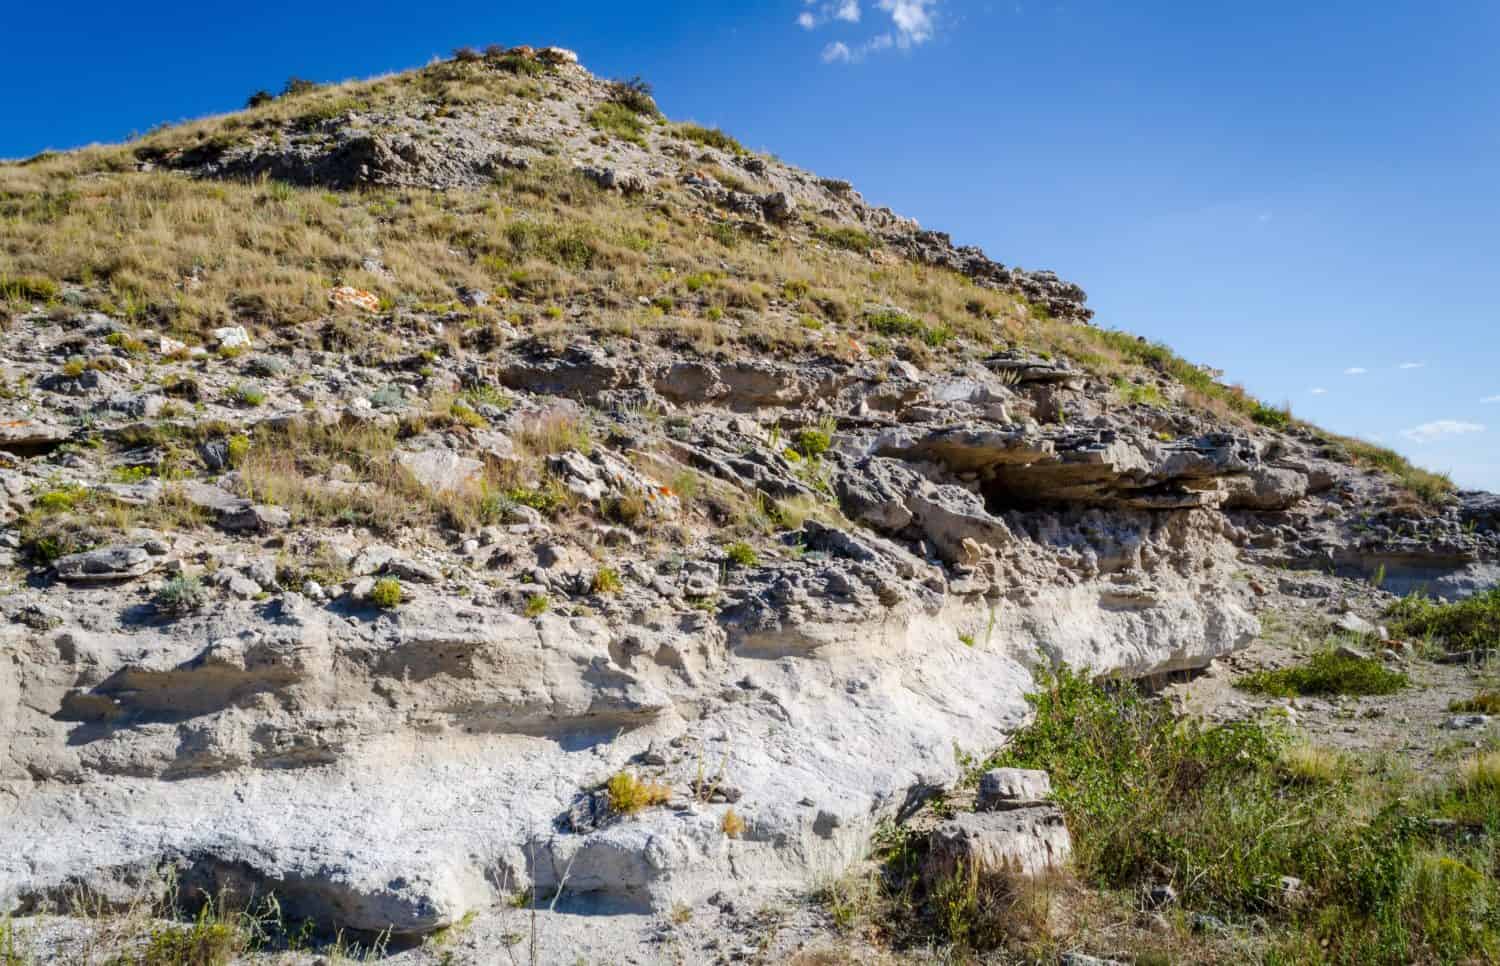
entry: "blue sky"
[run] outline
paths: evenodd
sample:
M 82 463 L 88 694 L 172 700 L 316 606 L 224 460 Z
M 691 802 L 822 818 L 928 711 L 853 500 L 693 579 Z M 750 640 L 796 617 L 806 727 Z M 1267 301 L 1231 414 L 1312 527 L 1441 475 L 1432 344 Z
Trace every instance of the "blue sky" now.
M 25 4 L 7 14 L 6 56 L 0 63 L 0 157 L 123 137 L 161 122 L 238 107 L 254 88 L 277 88 L 291 74 L 332 81 L 418 65 L 461 44 L 555 43 L 575 48 L 596 74 L 647 76 L 669 115 L 721 125 L 747 143 L 827 175 L 850 178 L 865 194 L 1010 264 L 1053 268 L 1087 288 L 1100 322 L 1165 341 L 1190 358 L 1226 369 L 1230 379 L 1331 429 L 1379 440 L 1467 485 L 1500 490 L 1500 186 L 1500 5 L 1490 0 L 1228 4 L 1176 2 L 985 2 L 981 0 L 785 0 L 740 4 L 416 3 L 105 4 L 87 0 L 67 7 L 66 45 L 59 40 L 58 8 Z

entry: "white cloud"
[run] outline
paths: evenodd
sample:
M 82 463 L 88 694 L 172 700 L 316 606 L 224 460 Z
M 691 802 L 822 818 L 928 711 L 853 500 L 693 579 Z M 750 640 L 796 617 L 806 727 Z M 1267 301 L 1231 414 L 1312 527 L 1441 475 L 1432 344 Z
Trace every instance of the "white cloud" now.
M 833 15 L 835 19 L 851 23 L 858 23 L 861 18 L 861 9 L 858 0 L 846 0 L 838 5 Z
M 1425 368 L 1425 363 L 1417 362 L 1407 362 L 1400 364 L 1399 368 L 1403 370 L 1410 370 Z
M 852 53 L 849 47 L 841 41 L 829 43 L 823 50 L 821 58 L 824 63 L 833 63 L 837 62 L 848 63 L 852 58 Z
M 1485 425 L 1455 420 L 1438 420 L 1402 431 L 1402 435 L 1416 443 L 1425 443 L 1453 436 L 1484 432 Z
M 1350 367 L 1343 371 L 1345 375 L 1353 376 L 1362 375 L 1367 373 L 1367 369 L 1360 367 Z
M 814 14 L 810 11 L 803 11 L 797 18 L 797 24 L 806 30 L 813 30 L 817 25 L 817 20 Z
M 1500 403 L 1500 395 L 1495 395 L 1483 398 L 1479 401 L 1484 404 L 1495 404 Z
M 880 9 L 889 13 L 896 30 L 895 44 L 903 48 L 924 43 L 932 38 L 934 30 L 934 22 L 931 10 L 936 4 L 936 0 L 877 0 Z
M 1315 387 L 1310 390 L 1311 395 L 1322 395 L 1327 393 L 1329 391 L 1325 388 L 1321 387 Z

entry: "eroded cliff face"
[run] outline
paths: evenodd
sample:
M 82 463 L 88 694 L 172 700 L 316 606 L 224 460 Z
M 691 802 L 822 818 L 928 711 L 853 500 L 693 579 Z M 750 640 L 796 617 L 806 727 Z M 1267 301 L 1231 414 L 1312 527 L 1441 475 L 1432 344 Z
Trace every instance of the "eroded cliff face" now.
M 0 360 L 0 911 L 37 909 L 81 889 L 109 901 L 128 902 L 163 864 L 210 891 L 275 891 L 290 913 L 345 927 L 421 935 L 531 887 L 596 911 L 664 910 L 717 892 L 808 888 L 863 855 L 875 825 L 956 780 L 957 750 L 988 752 L 1025 720 L 1033 671 L 1061 663 L 1135 678 L 1198 666 L 1248 644 L 1260 611 L 1298 567 L 1461 594 L 1495 580 L 1498 527 L 1493 498 L 1468 493 L 1435 508 L 1340 460 L 1329 441 L 1308 428 L 1283 434 L 1194 406 L 1165 372 L 1144 371 L 1149 404 L 1075 363 L 874 309 L 873 337 L 830 307 L 828 325 L 798 346 L 756 351 L 764 318 L 792 318 L 809 285 L 722 322 L 741 341 L 701 345 L 673 330 L 651 338 L 577 306 L 552 332 L 450 305 L 386 309 L 335 289 L 330 317 L 316 325 L 225 327 L 196 350 L 167 334 L 60 304 L 23 310 L 11 325 Z M 578 126 L 576 99 L 601 97 L 601 84 L 570 65 L 551 81 L 560 95 L 531 106 L 530 131 L 558 142 L 545 152 L 518 139 L 508 112 L 346 118 L 287 144 L 265 132 L 234 149 L 142 159 L 199 178 L 260 172 L 335 188 L 419 185 L 477 190 L 497 173 L 562 153 L 645 212 L 685 221 L 752 221 L 778 259 L 814 258 L 806 227 L 789 227 L 798 209 L 877 236 L 883 249 L 836 256 L 817 271 L 872 278 L 909 262 L 959 291 L 1000 294 L 1030 319 L 1084 322 L 1083 292 L 1049 274 L 1003 267 L 863 201 L 848 186 L 741 153 L 704 153 L 756 175 L 761 192 L 743 192 L 693 173 L 703 159 L 617 143 L 618 165 Z M 624 770 L 670 789 L 669 801 L 630 815 L 617 814 L 600 785 Z
M 428 932 L 524 888 L 556 888 L 600 909 L 662 909 L 724 890 L 808 886 L 859 857 L 875 824 L 957 778 L 954 749 L 989 750 L 1025 718 L 1031 667 L 1064 663 L 1128 677 L 1202 665 L 1253 638 L 1257 567 L 1242 553 L 1291 514 L 1327 519 L 1350 473 L 1268 433 L 1218 430 L 1166 442 L 1133 425 L 1131 412 L 1102 412 L 1091 425 L 1043 426 L 1030 416 L 1040 397 L 1056 405 L 1058 385 L 1001 378 L 1009 359 L 952 373 L 922 373 L 893 362 L 811 368 L 767 363 L 720 366 L 656 353 L 625 359 L 582 348 L 511 364 L 516 403 L 486 432 L 423 433 L 400 447 L 450 469 L 570 403 L 626 389 L 681 417 L 662 426 L 625 409 L 608 441 L 554 456 L 554 478 L 592 503 L 662 494 L 664 465 L 639 454 L 666 453 L 712 480 L 780 501 L 831 491 L 837 503 L 770 541 L 753 564 L 731 562 L 711 526 L 691 524 L 675 495 L 651 511 L 684 522 L 669 552 L 618 526 L 548 521 L 527 513 L 471 536 L 384 543 L 364 534 L 270 521 L 230 536 L 243 511 L 207 528 L 133 533 L 119 573 L 69 581 L 42 574 L 1 598 L 7 659 L 0 684 L 5 789 L 0 878 L 10 908 L 30 909 L 79 885 L 122 899 L 164 861 L 180 866 L 188 881 L 276 890 L 294 911 L 354 928 Z M 201 562 L 228 591 L 203 610 L 172 619 L 141 598 L 164 571 Z M 672 787 L 672 803 L 631 817 L 610 816 L 596 787 L 625 768 Z M 215 484 L 164 482 L 141 499 L 222 506 L 245 481 L 232 472 Z M 288 586 L 288 561 L 313 554 L 317 544 L 345 560 L 345 586 Z M 821 417 L 831 433 L 815 474 L 783 450 L 780 426 L 811 426 Z M 266 417 L 264 431 L 398 419 L 354 409 Z M 387 612 L 363 599 L 365 574 L 401 575 L 409 600 Z M 1078 373 L 1063 402 L 1086 411 L 1099 389 Z M 621 591 L 601 594 L 589 581 L 603 563 L 619 571 Z M 589 375 L 558 380 L 556 370 L 581 353 L 595 359 Z M 729 808 L 748 824 L 738 839 L 722 831 Z M 549 594 L 549 611 L 527 617 L 522 601 Z M 27 459 L 8 476 L 46 473 Z

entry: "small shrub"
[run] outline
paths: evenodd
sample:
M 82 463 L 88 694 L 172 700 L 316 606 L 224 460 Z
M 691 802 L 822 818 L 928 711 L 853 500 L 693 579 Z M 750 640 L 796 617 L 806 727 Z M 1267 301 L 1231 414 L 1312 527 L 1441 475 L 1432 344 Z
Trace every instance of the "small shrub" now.
M 252 446 L 252 442 L 248 436 L 242 434 L 229 438 L 226 442 L 226 453 L 229 465 L 233 467 L 239 467 L 250 453 Z
M 815 237 L 834 248 L 861 253 L 869 252 L 878 246 L 878 242 L 869 234 L 863 230 L 852 226 L 838 226 L 834 227 L 821 227 L 814 232 Z
M 706 128 L 695 124 L 685 123 L 677 125 L 674 129 L 675 134 L 691 142 L 707 147 L 728 151 L 737 155 L 749 153 L 736 139 L 717 128 Z
M 617 593 L 623 589 L 623 583 L 618 571 L 612 568 L 604 567 L 597 571 L 592 582 L 592 589 L 595 594 L 612 594 Z
M 625 815 L 633 814 L 647 807 L 664 804 L 670 800 L 671 790 L 667 785 L 652 781 L 643 781 L 630 772 L 626 771 L 615 774 L 605 785 L 611 807 L 615 812 Z
M 1449 651 L 1477 650 L 1490 651 L 1500 645 L 1500 588 L 1493 589 L 1456 602 L 1446 603 L 1415 595 L 1404 598 L 1393 605 L 1387 615 L 1392 618 L 1391 632 L 1398 636 L 1433 640 L 1439 642 Z
M 757 552 L 748 542 L 738 541 L 728 545 L 725 549 L 726 556 L 732 565 L 743 568 L 755 567 L 759 562 L 759 557 Z
M 246 102 L 246 109 L 254 109 L 270 103 L 275 100 L 275 95 L 264 89 L 260 89 L 250 95 Z
M 68 485 L 40 493 L 33 502 L 36 508 L 46 514 L 56 514 L 69 512 L 90 497 L 90 490 L 80 485 Z
M 1235 682 L 1237 686 L 1253 692 L 1282 697 L 1337 694 L 1363 696 L 1392 694 L 1407 686 L 1409 682 L 1405 673 L 1390 670 L 1376 660 L 1342 655 L 1332 651 L 1324 651 L 1313 656 L 1306 664 L 1288 668 L 1258 672 L 1242 677 Z
M 652 85 L 638 75 L 629 79 L 612 81 L 609 86 L 609 102 L 624 108 L 634 114 L 655 117 L 660 114 L 654 98 Z
M 478 63 L 484 59 L 482 54 L 475 48 L 471 46 L 461 46 L 454 49 L 452 53 L 453 60 L 460 63 Z
M 544 593 L 531 594 L 526 600 L 524 608 L 525 616 L 529 618 L 539 617 L 551 609 L 551 600 L 549 595 Z
M 391 610 L 396 608 L 402 603 L 404 595 L 401 583 L 397 579 L 388 577 L 377 580 L 370 594 L 370 600 L 376 607 L 386 610 Z
M 485 59 L 494 69 L 515 75 L 527 77 L 539 76 L 547 71 L 547 65 L 537 59 L 519 54 L 505 52 L 503 48 L 493 47 L 486 50 Z
M 199 579 L 193 576 L 179 575 L 168 580 L 155 595 L 153 603 L 158 611 L 171 615 L 182 615 L 199 609 L 207 601 L 207 591 Z
M 292 97 L 311 92 L 316 90 L 321 86 L 313 81 L 294 76 L 286 80 L 280 96 L 287 97 Z
M 643 146 L 646 144 L 645 135 L 647 126 L 639 114 L 622 105 L 612 102 L 607 102 L 600 105 L 590 112 L 587 119 L 591 126 L 603 133 Z
M 232 400 L 242 406 L 249 407 L 257 407 L 265 403 L 267 399 L 266 393 L 258 387 L 250 384 L 237 384 L 230 389 L 230 396 Z
M 1250 415 L 1253 421 L 1260 425 L 1279 430 L 1286 430 L 1291 425 L 1292 417 L 1289 406 L 1275 407 L 1265 405 L 1257 401 L 1253 405 Z
M 1484 690 L 1476 694 L 1472 699 L 1456 700 L 1450 703 L 1449 710 L 1456 713 L 1500 715 L 1500 691 L 1490 690 Z
M 733 839 L 739 838 L 746 829 L 746 824 L 743 818 L 738 815 L 731 806 L 725 812 L 721 821 L 721 829 L 726 836 Z
M 804 428 L 798 432 L 795 441 L 795 451 L 801 456 L 808 459 L 817 459 L 830 448 L 832 440 L 829 432 L 821 428 Z
M 12 276 L 0 275 L 0 300 L 23 302 L 49 302 L 59 297 L 61 289 L 51 279 L 39 276 Z

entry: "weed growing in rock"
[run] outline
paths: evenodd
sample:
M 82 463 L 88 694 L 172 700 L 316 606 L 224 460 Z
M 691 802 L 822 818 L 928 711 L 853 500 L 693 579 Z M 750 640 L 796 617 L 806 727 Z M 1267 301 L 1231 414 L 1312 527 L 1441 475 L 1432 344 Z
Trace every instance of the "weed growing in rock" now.
M 596 572 L 592 582 L 592 589 L 595 594 L 610 594 L 617 593 L 623 589 L 623 582 L 618 571 L 610 567 L 602 567 Z
M 551 599 L 549 595 L 544 593 L 539 593 L 528 596 L 524 608 L 525 616 L 529 618 L 539 617 L 551 609 Z
M 721 821 L 721 829 L 728 838 L 738 838 L 744 833 L 746 826 L 744 819 L 737 814 L 732 807 L 726 810 Z
M 401 583 L 396 578 L 382 578 L 376 582 L 370 594 L 370 600 L 376 607 L 387 610 L 395 609 L 402 603 L 404 595 Z
M 179 575 L 168 580 L 155 595 L 153 602 L 156 609 L 161 613 L 178 616 L 194 611 L 202 607 L 207 600 L 207 590 L 196 576 Z
M 1304 665 L 1281 669 L 1257 672 L 1238 679 L 1236 685 L 1246 690 L 1269 695 L 1285 697 L 1315 695 L 1348 695 L 1363 696 L 1391 694 L 1407 686 L 1409 682 L 1407 675 L 1387 668 L 1378 661 L 1341 654 L 1335 651 L 1324 651 L 1315 655 Z
M 755 549 L 748 542 L 738 541 L 725 546 L 725 554 L 731 564 L 738 567 L 747 568 L 756 566 L 759 562 L 759 556 Z
M 608 780 L 605 786 L 611 808 L 618 813 L 627 815 L 636 813 L 646 807 L 664 804 L 671 799 L 671 789 L 666 785 L 655 781 L 643 780 L 627 770 L 617 774 Z

